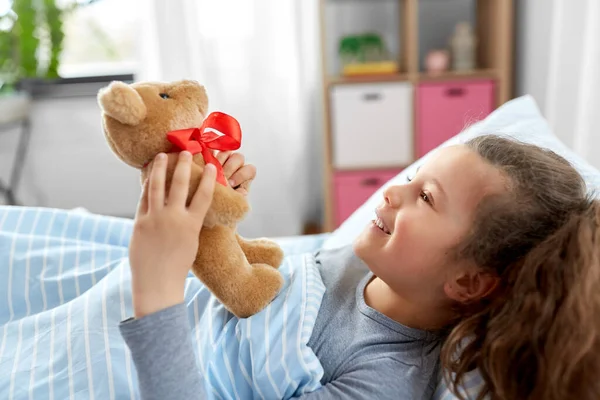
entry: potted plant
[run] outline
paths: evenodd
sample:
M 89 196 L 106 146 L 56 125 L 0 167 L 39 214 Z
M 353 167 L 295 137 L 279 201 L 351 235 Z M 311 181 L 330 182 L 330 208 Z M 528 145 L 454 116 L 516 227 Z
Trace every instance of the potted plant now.
M 33 85 L 59 78 L 58 71 L 64 36 L 62 24 L 62 18 L 64 11 L 58 7 L 55 0 L 12 0 L 11 9 L 5 14 L 0 17 L 0 122 L 22 119 L 28 113 L 30 104 L 30 95 Z
M 338 47 L 338 53 L 342 66 L 342 74 L 347 76 L 360 75 L 387 74 L 398 73 L 398 63 L 390 58 L 390 55 L 381 36 L 376 33 L 367 32 L 362 34 L 347 35 L 340 39 Z

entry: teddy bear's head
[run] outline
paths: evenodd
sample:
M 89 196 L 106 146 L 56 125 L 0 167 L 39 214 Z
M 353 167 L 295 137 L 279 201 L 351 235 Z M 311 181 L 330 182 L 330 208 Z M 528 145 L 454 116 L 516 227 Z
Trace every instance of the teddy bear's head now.
M 166 133 L 174 130 L 200 127 L 206 115 L 208 107 L 208 98 L 204 87 L 195 81 L 183 80 L 168 83 L 152 82 L 143 82 L 131 84 L 115 81 L 98 92 L 98 101 L 103 113 L 103 128 L 108 143 L 112 150 L 123 162 L 140 169 L 149 163 L 159 152 L 169 152 L 173 145 L 167 140 Z
M 142 170 L 142 180 L 146 178 L 150 166 L 156 155 L 161 152 L 168 153 L 169 163 L 166 185 L 168 189 L 178 153 L 172 151 L 174 146 L 167 138 L 167 133 L 183 129 L 202 127 L 208 108 L 208 98 L 204 87 L 195 81 L 182 80 L 168 83 L 150 82 L 142 82 L 131 84 L 115 81 L 98 92 L 98 102 L 102 110 L 105 137 L 112 151 L 124 162 L 135 168 Z M 250 208 L 245 197 L 227 185 L 217 184 L 209 211 L 205 219 L 205 227 L 217 224 L 231 225 L 242 219 Z M 188 203 L 198 185 L 202 169 L 205 164 L 202 154 L 196 154 L 194 158 L 194 168 L 197 173 L 193 173 L 188 198 Z

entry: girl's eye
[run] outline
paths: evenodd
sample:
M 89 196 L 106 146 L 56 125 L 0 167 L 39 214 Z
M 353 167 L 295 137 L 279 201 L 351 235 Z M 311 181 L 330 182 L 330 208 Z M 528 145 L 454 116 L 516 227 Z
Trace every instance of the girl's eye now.
M 422 191 L 420 195 L 421 198 L 427 203 L 431 204 L 431 201 L 430 197 L 427 193 Z
M 424 191 L 421 191 L 419 197 L 420 195 L 421 199 L 430 205 L 433 205 L 433 203 L 430 195 Z M 414 179 L 412 177 L 408 176 L 406 176 L 407 183 L 408 182 L 410 182 Z

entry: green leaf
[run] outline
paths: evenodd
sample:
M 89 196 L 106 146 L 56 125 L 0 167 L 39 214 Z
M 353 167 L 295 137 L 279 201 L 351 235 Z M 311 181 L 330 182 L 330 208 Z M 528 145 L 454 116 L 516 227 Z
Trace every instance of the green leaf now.
M 59 76 L 58 71 L 64 38 L 62 16 L 63 18 L 62 10 L 57 7 L 55 0 L 44 0 L 45 10 L 45 17 L 49 32 L 51 48 L 50 55 L 50 60 L 46 74 L 46 78 L 58 78 Z
M 36 77 L 38 68 L 37 51 L 39 43 L 39 39 L 36 35 L 36 27 L 37 13 L 32 0 L 13 0 L 12 9 L 17 16 L 13 29 L 17 42 L 17 54 L 20 65 L 20 72 L 23 77 Z

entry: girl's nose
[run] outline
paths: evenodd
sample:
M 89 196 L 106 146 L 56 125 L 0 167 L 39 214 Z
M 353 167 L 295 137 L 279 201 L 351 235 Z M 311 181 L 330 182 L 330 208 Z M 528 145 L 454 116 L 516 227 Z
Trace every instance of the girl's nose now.
M 403 192 L 402 186 L 398 185 L 390 186 L 384 190 L 383 194 L 386 205 L 391 206 L 389 207 L 395 208 L 399 207 L 402 203 L 402 190 Z

